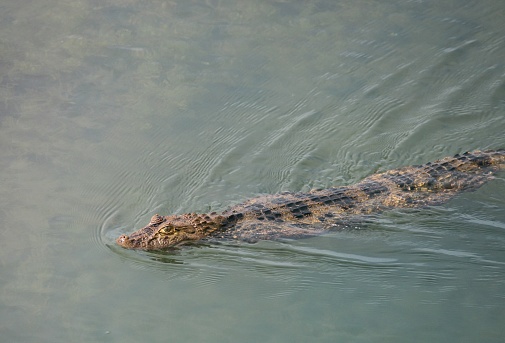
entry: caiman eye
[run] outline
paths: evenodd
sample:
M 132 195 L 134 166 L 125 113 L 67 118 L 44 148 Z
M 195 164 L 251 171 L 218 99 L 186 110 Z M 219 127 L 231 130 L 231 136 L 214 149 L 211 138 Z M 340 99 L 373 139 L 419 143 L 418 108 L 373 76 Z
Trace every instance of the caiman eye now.
M 159 233 L 166 235 L 170 234 L 172 233 L 174 228 L 171 226 L 166 226 L 168 227 L 164 227 L 159 230 Z

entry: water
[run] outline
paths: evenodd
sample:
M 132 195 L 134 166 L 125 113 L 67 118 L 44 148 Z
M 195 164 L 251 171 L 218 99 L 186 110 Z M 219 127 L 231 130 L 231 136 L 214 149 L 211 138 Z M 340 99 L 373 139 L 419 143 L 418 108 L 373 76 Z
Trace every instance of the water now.
M 4 1 L 0 6 L 0 261 L 0 333 L 5 342 L 166 342 L 406 342 L 502 342 L 505 338 L 505 181 L 503 173 L 476 192 L 462 195 L 443 206 L 413 211 L 392 211 L 353 229 L 304 240 L 271 242 L 200 245 L 167 254 L 128 251 L 115 246 L 114 237 L 144 225 L 154 213 L 163 214 L 217 210 L 260 194 L 351 184 L 374 172 L 411 164 L 418 164 L 467 150 L 505 147 L 505 31 L 503 1 L 321 1 L 317 2 L 185 1 L 67 1 L 43 0 L 35 2 Z

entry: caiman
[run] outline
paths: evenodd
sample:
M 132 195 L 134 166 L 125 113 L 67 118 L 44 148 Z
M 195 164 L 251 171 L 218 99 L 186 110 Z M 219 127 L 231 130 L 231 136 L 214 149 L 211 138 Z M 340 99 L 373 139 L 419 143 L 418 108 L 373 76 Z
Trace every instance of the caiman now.
M 121 235 L 117 240 L 117 244 L 128 249 L 161 250 L 178 245 L 203 239 L 235 239 L 253 242 L 266 239 L 293 238 L 312 236 L 352 222 L 371 214 L 394 208 L 414 208 L 441 204 L 460 192 L 475 190 L 492 178 L 494 173 L 505 166 L 505 149 L 468 152 L 421 165 L 409 166 L 371 175 L 354 185 L 294 193 L 288 192 L 257 197 L 231 207 L 220 214 L 215 212 L 206 214 L 188 213 L 180 215 L 161 216 L 157 214 L 152 217 L 148 225 L 129 235 Z

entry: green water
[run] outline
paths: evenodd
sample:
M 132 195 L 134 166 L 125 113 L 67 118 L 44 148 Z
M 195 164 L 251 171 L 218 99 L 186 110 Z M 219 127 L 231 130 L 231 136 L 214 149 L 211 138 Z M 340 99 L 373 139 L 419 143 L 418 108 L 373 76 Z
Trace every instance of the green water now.
M 413 211 L 391 211 L 355 228 L 309 239 L 251 244 L 236 242 L 195 246 L 167 254 L 127 251 L 114 245 L 114 238 L 146 224 L 153 214 L 217 211 L 256 195 L 351 184 L 374 172 L 411 164 L 418 164 L 468 150 L 505 147 L 505 4 L 499 0 L 471 1 L 149 1 L 127 0 L 103 1 L 6 1 L 0 4 L 0 329 L 1 342 L 499 342 L 505 341 L 505 178 L 503 173 L 476 192 L 464 194 L 442 206 Z

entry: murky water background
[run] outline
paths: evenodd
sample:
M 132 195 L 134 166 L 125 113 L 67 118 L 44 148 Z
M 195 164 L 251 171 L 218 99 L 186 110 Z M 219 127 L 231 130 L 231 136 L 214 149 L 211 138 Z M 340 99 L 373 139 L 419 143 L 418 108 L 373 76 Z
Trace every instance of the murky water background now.
M 503 342 L 505 338 L 505 184 L 503 174 L 476 192 L 462 195 L 443 206 L 414 211 L 393 211 L 357 228 L 304 240 L 195 246 L 168 254 L 127 251 L 114 246 L 114 237 L 146 224 L 152 215 L 217 210 L 260 194 L 351 184 L 376 171 L 433 160 L 467 150 L 505 147 L 505 4 L 501 1 L 137 1 L 68 1 L 40 0 L 36 1 L 4 1 L 0 6 L 0 331 L 4 342 L 450 342 Z

